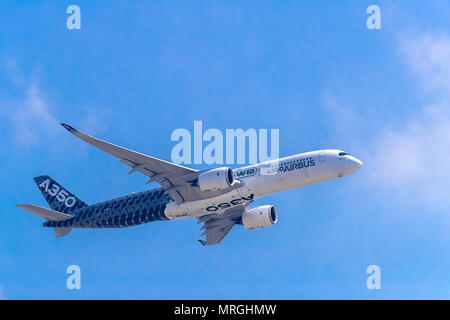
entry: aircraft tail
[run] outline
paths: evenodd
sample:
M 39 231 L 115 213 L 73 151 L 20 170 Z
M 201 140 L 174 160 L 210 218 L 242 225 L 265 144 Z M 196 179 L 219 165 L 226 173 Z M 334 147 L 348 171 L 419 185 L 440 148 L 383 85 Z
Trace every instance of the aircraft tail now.
M 88 205 L 82 201 L 73 194 L 63 187 L 53 179 L 46 175 L 33 178 L 35 182 L 39 188 L 52 210 L 62 213 L 69 213 L 75 210 L 83 207 Z

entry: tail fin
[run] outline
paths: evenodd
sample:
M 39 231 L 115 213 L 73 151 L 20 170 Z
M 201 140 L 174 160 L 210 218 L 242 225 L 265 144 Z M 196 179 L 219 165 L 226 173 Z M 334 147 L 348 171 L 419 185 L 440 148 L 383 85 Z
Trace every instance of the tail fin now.
M 88 205 L 82 201 L 63 187 L 53 179 L 46 175 L 42 176 L 36 177 L 33 179 L 38 186 L 42 193 L 52 210 L 64 213 L 68 213 Z

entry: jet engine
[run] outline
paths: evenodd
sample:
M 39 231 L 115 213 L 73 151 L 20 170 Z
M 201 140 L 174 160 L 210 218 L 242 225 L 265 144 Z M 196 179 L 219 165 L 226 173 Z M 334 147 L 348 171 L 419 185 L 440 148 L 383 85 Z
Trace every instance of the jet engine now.
M 272 205 L 263 205 L 265 206 L 260 206 L 246 210 L 242 215 L 242 225 L 247 229 L 263 228 L 277 223 L 278 215 L 274 206 Z
M 203 173 L 198 176 L 198 184 L 199 188 L 203 191 L 216 191 L 226 189 L 230 187 L 234 183 L 234 178 L 232 169 L 228 167 L 222 167 L 207 171 Z

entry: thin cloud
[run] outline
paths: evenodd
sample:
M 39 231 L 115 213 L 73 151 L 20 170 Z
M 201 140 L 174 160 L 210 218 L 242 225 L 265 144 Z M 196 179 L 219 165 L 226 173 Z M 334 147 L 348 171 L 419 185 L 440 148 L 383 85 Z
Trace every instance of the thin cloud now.
M 2 106 L 1 116 L 5 118 L 9 124 L 10 131 L 12 134 L 14 143 L 24 145 L 36 145 L 43 141 L 55 140 L 63 131 L 58 123 L 71 121 L 65 117 L 72 114 L 63 111 L 65 110 L 57 107 L 45 90 L 43 90 L 36 77 L 25 77 L 14 57 L 6 57 L 3 62 L 3 70 L 9 82 L 9 91 L 3 92 L 0 102 Z M 105 130 L 108 120 L 112 113 L 105 108 L 87 107 L 82 105 L 73 115 L 77 116 L 75 122 L 83 126 L 84 131 L 89 129 L 91 133 L 97 133 Z M 52 147 L 55 148 L 56 143 L 52 143 Z M 59 117 L 62 115 L 66 116 L 62 119 Z
M 450 36 L 444 34 L 437 36 L 425 35 L 417 39 L 415 38 L 411 40 L 403 38 L 402 43 L 401 51 L 406 57 L 411 70 L 419 76 L 424 90 L 430 93 L 438 93 L 443 96 L 438 96 L 439 99 L 445 98 L 447 102 L 450 96 Z
M 58 122 L 53 115 L 49 104 L 43 97 L 41 92 L 36 84 L 31 84 L 26 88 L 24 96 L 22 100 L 12 102 L 10 117 L 15 130 L 15 137 L 18 143 L 34 144 L 38 143 L 41 136 L 52 134 L 57 127 Z
M 435 37 L 428 35 L 410 40 L 406 39 L 402 40 L 401 52 L 405 55 L 407 64 L 412 72 L 418 76 L 423 90 L 430 102 L 409 118 L 400 130 L 383 129 L 373 143 L 371 177 L 371 181 L 387 188 L 395 189 L 408 196 L 413 196 L 415 200 L 420 200 L 433 205 L 435 207 L 442 205 L 446 206 L 450 204 L 450 199 L 447 191 L 450 187 L 450 123 L 450 37 L 446 36 Z
M 1 99 L 2 111 L 1 115 L 9 122 L 11 131 L 14 137 L 14 142 L 22 144 L 34 144 L 38 143 L 41 137 L 51 135 L 54 131 L 58 122 L 56 120 L 54 114 L 54 108 L 42 91 L 37 80 L 33 77 L 25 77 L 15 57 L 4 57 L 2 67 L 5 78 L 8 82 L 3 90 Z
M 330 107 L 337 98 L 327 93 L 324 100 L 324 106 L 333 113 L 334 120 L 342 118 L 346 121 L 334 121 L 341 125 L 335 128 L 337 132 L 348 138 L 351 144 L 361 147 L 361 154 L 365 164 L 361 174 L 366 174 L 365 179 L 367 186 L 383 195 L 390 195 L 389 199 L 411 203 L 422 203 L 436 210 L 447 208 L 450 204 L 448 193 L 450 185 L 450 37 L 446 35 L 435 36 L 425 35 L 421 37 L 401 38 L 399 51 L 412 75 L 412 79 L 417 81 L 426 101 L 422 107 L 412 110 L 403 123 L 396 123 L 382 122 L 374 116 L 372 123 L 362 122 L 366 125 L 375 126 L 370 130 L 357 130 L 349 124 L 354 124 L 358 129 L 358 120 L 360 115 L 355 107 Z

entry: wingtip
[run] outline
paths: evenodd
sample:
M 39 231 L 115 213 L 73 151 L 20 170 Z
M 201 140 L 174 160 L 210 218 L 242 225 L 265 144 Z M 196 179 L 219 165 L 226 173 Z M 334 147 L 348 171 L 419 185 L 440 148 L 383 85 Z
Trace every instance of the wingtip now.
M 204 246 L 206 246 L 206 241 L 199 239 L 198 241 Z
M 78 130 L 69 125 L 65 123 L 61 123 L 62 126 L 67 130 L 72 133 L 72 132 L 76 132 Z

